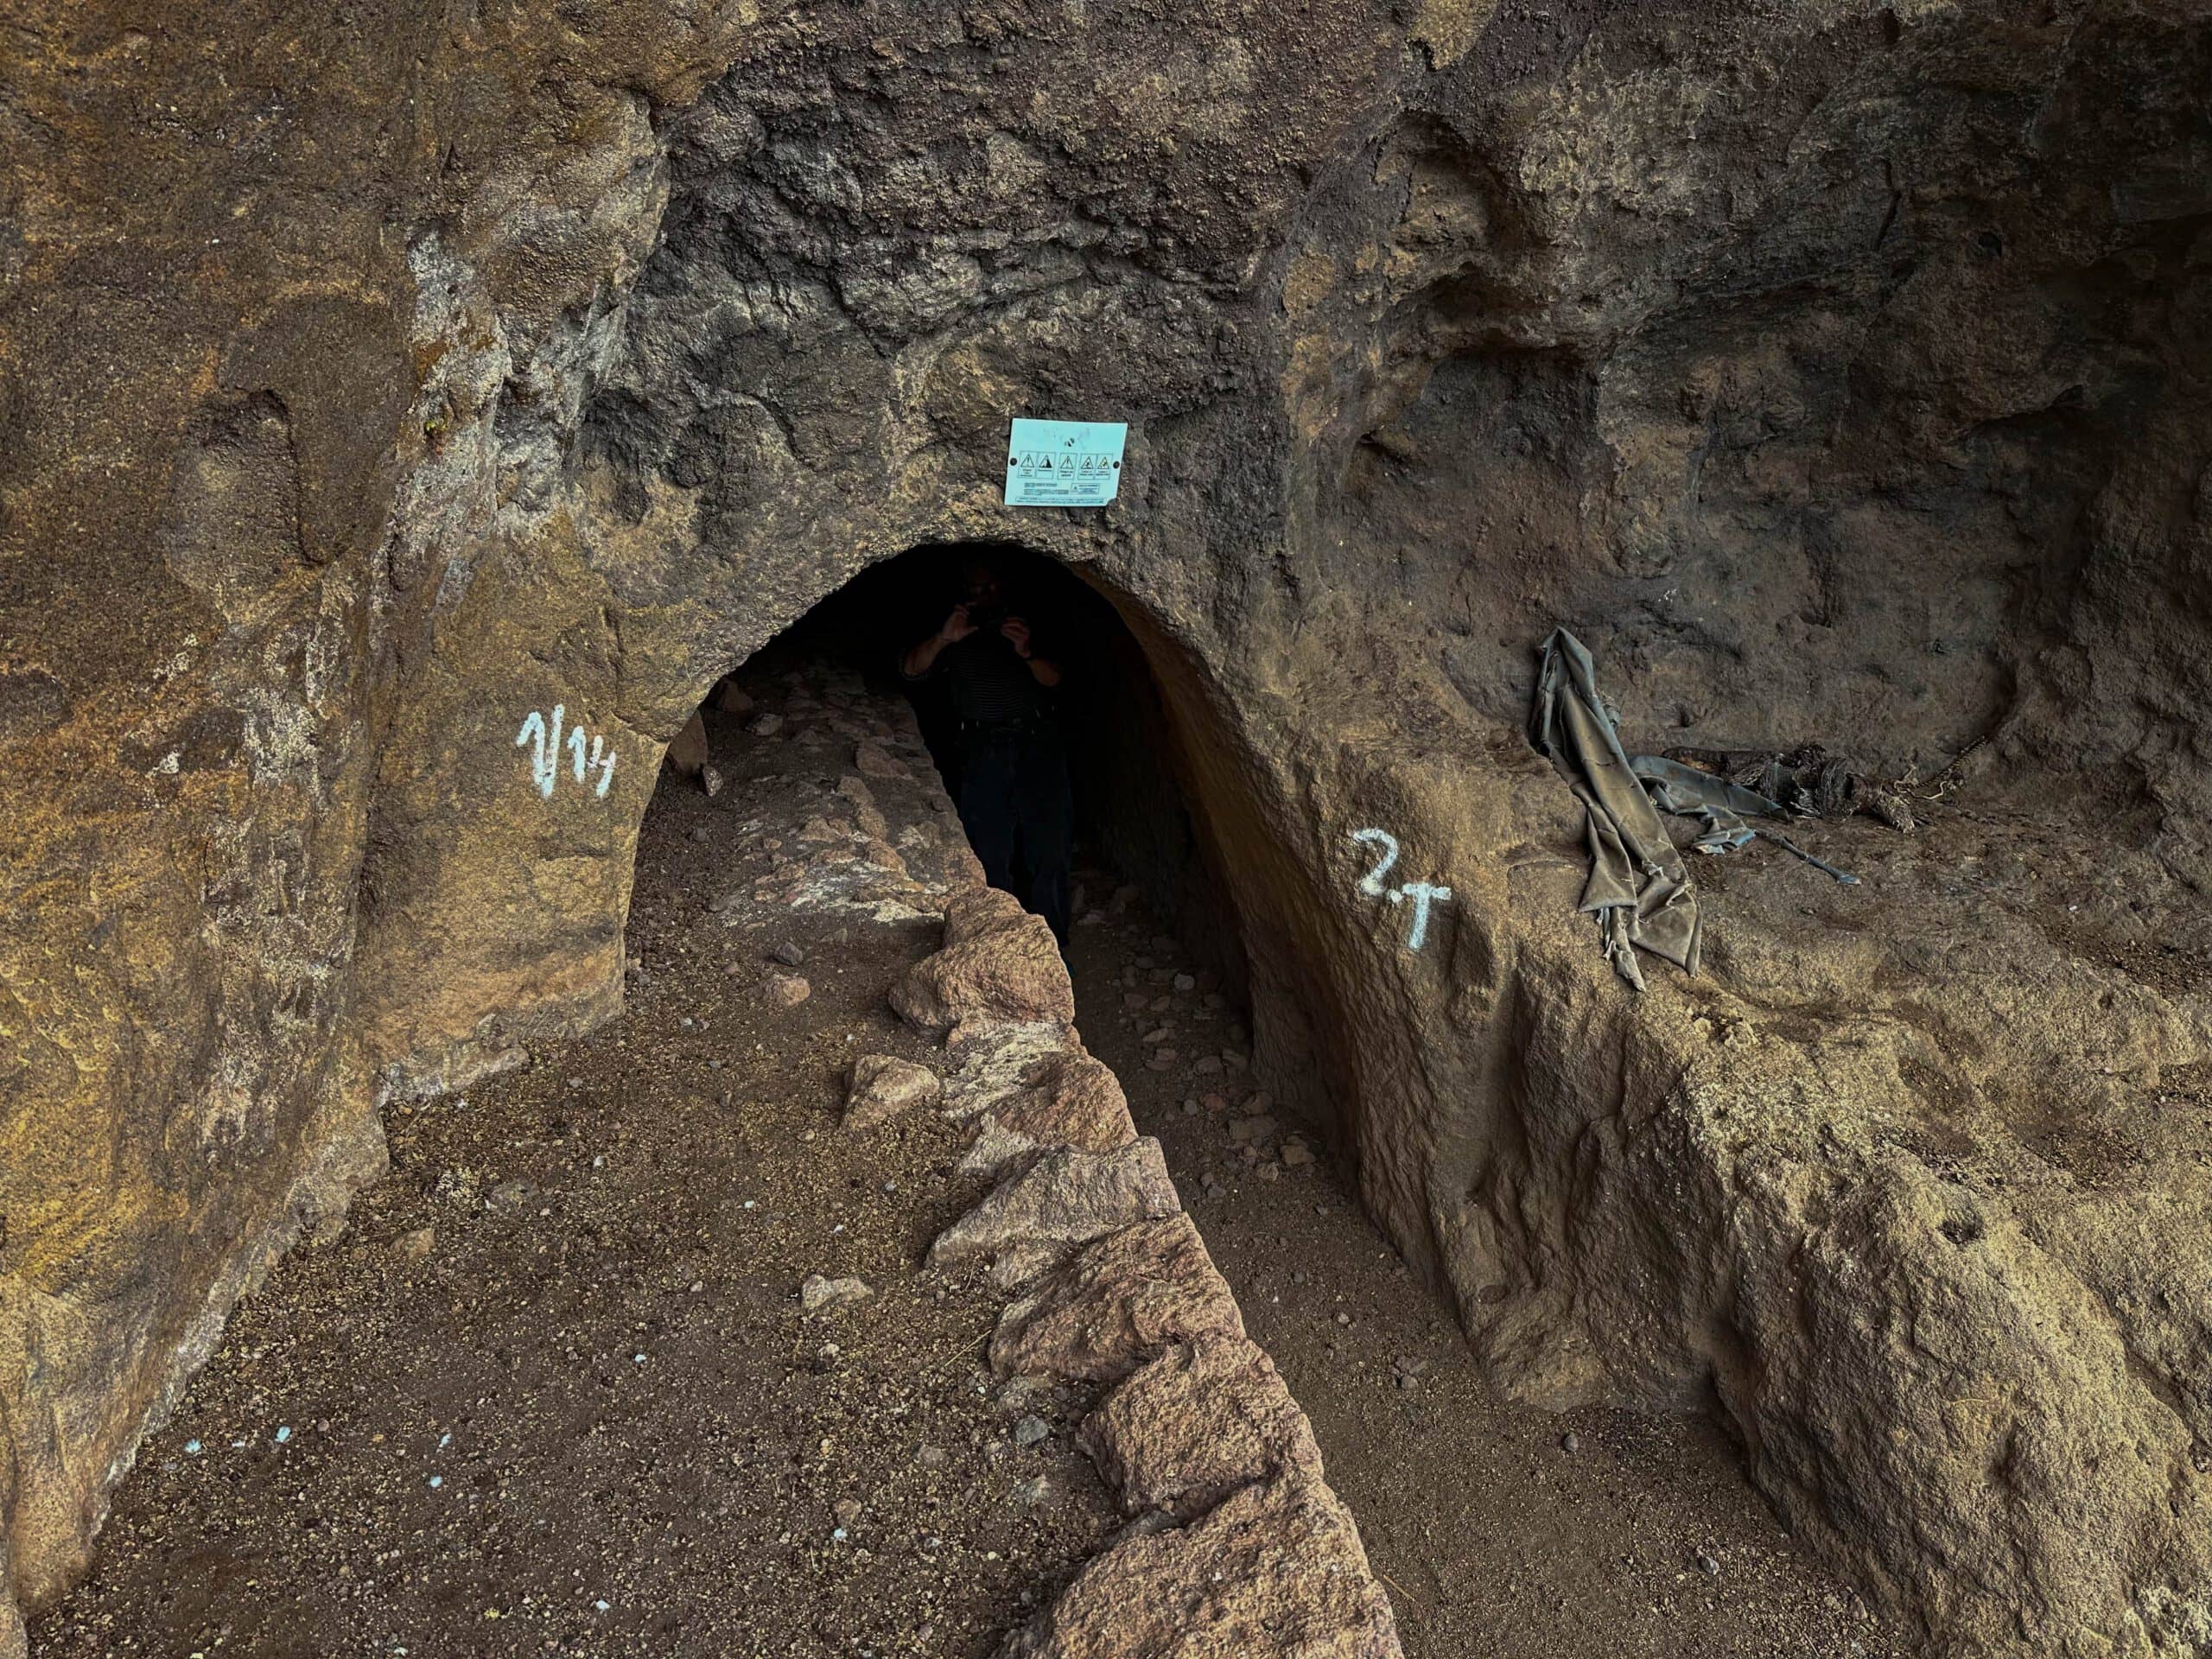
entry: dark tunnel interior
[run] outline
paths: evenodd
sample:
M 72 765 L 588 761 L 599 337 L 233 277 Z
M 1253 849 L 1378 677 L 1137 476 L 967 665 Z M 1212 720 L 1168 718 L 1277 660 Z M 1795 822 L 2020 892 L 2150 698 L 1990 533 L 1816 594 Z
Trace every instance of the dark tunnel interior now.
M 866 569 L 777 636 L 740 671 L 774 674 L 806 664 L 833 663 L 859 676 L 874 695 L 907 699 L 946 786 L 967 819 L 975 804 L 963 795 L 972 756 L 947 674 L 911 678 L 903 670 L 908 651 L 935 635 L 968 590 L 969 575 L 980 563 L 995 574 L 1000 591 L 983 622 L 1014 617 L 1028 625 L 1032 653 L 1058 667 L 1061 680 L 1038 698 L 1052 739 L 1047 751 L 1065 754 L 1070 814 L 1071 924 L 1135 899 L 1210 970 L 1238 1006 L 1247 1002 L 1248 976 L 1217 855 L 1186 795 L 1175 715 L 1138 641 L 1109 598 L 1065 564 L 1014 543 L 969 541 L 923 545 Z M 1025 811 L 1013 855 L 1008 889 L 1038 910 L 1034 858 Z

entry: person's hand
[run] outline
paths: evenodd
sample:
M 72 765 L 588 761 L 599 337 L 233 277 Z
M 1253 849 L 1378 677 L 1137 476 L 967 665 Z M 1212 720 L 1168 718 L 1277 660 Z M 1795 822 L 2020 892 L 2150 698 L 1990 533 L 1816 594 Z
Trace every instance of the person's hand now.
M 964 603 L 955 607 L 939 630 L 938 639 L 946 645 L 955 644 L 965 639 L 976 632 L 975 625 L 969 620 L 968 605 Z
M 1031 656 L 1031 642 L 1030 629 L 1025 619 L 1010 615 L 1001 626 L 1000 633 L 1009 642 L 1018 657 L 1027 660 Z

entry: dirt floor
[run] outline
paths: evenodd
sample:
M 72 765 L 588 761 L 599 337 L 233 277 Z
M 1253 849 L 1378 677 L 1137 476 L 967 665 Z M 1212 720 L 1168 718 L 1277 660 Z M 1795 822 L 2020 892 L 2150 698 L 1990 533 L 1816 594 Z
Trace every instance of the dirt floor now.
M 829 753 L 802 709 L 778 741 L 717 739 L 721 796 L 664 785 L 639 848 L 627 1015 L 614 1027 L 454 1097 L 391 1109 L 392 1176 L 361 1198 L 343 1238 L 280 1263 L 120 1491 L 93 1576 L 33 1632 L 44 1659 L 229 1654 L 981 1656 L 1118 1529 L 1118 1516 L 1066 1433 L 1085 1402 L 995 1386 L 981 1365 L 998 1297 L 918 1271 L 927 1243 L 977 1194 L 951 1174 L 967 1133 L 925 1114 L 861 1138 L 838 1128 L 842 1074 L 856 1052 L 927 1053 L 886 1009 L 886 988 L 936 942 L 934 925 L 753 902 L 752 882 L 789 868 L 791 827 L 838 809 Z M 1238 1015 L 1127 909 L 1078 925 L 1071 954 L 1085 1040 L 1122 1075 L 1141 1130 L 1160 1136 L 1188 1208 L 1302 1405 L 1394 1600 L 1411 1659 L 1611 1659 L 1615 1656 L 1901 1656 L 1908 1651 L 1793 1549 L 1709 1432 L 1688 1422 L 1597 1411 L 1562 1418 L 1493 1402 L 1444 1308 L 1402 1268 L 1347 1197 L 1320 1144 L 1253 1111 Z M 875 1294 L 841 1313 L 804 1315 L 798 1285 L 812 1273 L 862 1277 Z M 777 975 L 804 976 L 811 995 L 789 1007 L 772 995 Z
M 842 1131 L 842 1076 L 857 1052 L 922 1058 L 932 1046 L 889 1014 L 886 988 L 938 941 L 936 925 L 729 901 L 790 857 L 791 828 L 842 807 L 798 715 L 788 741 L 747 746 L 716 804 L 687 785 L 663 790 L 639 848 L 627 1015 L 612 1027 L 458 1096 L 391 1109 L 392 1175 L 361 1198 L 340 1243 L 296 1251 L 234 1318 L 219 1351 L 121 1489 L 92 1578 L 33 1630 L 40 1659 L 108 1655 L 331 1655 L 980 1656 L 1122 1526 L 1120 1515 L 1067 1435 L 1086 1402 L 995 1384 L 982 1361 L 1002 1298 L 919 1272 L 927 1243 L 981 1193 L 950 1175 L 969 1135 L 926 1113 L 858 1137 Z M 799 1285 L 812 1274 L 861 1276 L 874 1295 L 836 1315 L 803 1316 Z M 772 974 L 804 976 L 812 994 L 792 1009 L 764 993 Z M 771 958 L 785 944 L 805 956 L 795 968 Z

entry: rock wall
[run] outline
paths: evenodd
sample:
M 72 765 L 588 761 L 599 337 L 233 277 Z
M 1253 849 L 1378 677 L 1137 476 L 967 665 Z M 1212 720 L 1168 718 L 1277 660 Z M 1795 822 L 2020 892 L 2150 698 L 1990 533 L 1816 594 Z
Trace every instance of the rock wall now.
M 1211 6 L 1177 14 L 1050 5 L 565 8 L 555 16 L 385 0 L 306 23 L 273 8 L 144 20 L 99 3 L 19 11 L 2 117 L 0 762 L 11 777 L 0 1002 L 0 1533 L 16 1596 L 41 1605 L 79 1572 L 108 1490 L 257 1268 L 378 1167 L 378 1098 L 446 1086 L 616 1012 L 631 851 L 662 747 L 715 678 L 861 566 L 925 540 L 1011 535 L 1079 566 L 1123 611 L 1164 688 L 1183 779 L 1241 926 L 1262 1069 L 1357 1148 L 1368 1200 L 1523 1392 L 1709 1402 L 1726 1415 L 1763 1491 L 1881 1596 L 1964 1651 L 2183 1652 L 2206 1630 L 2206 1125 L 2194 1081 L 2208 1038 L 2201 932 L 2207 538 L 2208 31 L 2189 5 L 2131 3 Z M 1629 1000 L 1573 915 L 1578 828 L 1563 790 L 1517 736 L 1534 641 L 1562 620 L 1593 644 L 1634 729 L 1655 744 L 1828 748 L 1923 779 L 1978 739 L 1948 826 L 1905 847 L 1848 842 L 1872 877 L 1855 907 L 1769 861 L 1725 875 L 1707 976 Z M 997 505 L 1004 420 L 1016 412 L 1133 422 L 1120 501 L 1088 517 Z M 1402 909 L 1361 895 L 1366 827 L 1455 896 L 1417 952 Z

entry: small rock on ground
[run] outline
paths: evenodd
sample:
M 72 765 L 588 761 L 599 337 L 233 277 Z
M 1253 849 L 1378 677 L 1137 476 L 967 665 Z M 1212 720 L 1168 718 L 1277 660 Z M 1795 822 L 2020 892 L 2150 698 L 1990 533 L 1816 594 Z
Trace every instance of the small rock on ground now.
M 843 1124 L 848 1130 L 857 1132 L 874 1128 L 906 1111 L 934 1104 L 941 1096 L 941 1085 L 936 1075 L 925 1066 L 890 1056 L 868 1054 L 856 1060 L 852 1071 Z
M 871 1287 L 856 1276 L 831 1279 L 818 1274 L 811 1274 L 803 1281 L 800 1291 L 802 1307 L 809 1314 L 824 1312 L 836 1312 L 855 1305 L 874 1295 Z

